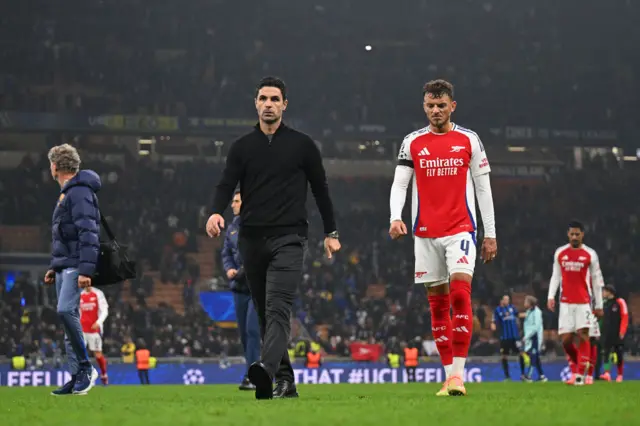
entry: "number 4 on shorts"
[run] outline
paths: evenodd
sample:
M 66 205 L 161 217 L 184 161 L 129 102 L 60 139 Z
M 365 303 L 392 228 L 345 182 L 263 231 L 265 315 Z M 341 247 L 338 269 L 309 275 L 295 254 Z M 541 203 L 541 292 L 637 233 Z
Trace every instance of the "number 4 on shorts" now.
M 461 244 L 460 247 L 461 251 L 465 253 L 466 256 L 470 255 L 469 254 L 470 243 L 469 240 L 461 240 Z

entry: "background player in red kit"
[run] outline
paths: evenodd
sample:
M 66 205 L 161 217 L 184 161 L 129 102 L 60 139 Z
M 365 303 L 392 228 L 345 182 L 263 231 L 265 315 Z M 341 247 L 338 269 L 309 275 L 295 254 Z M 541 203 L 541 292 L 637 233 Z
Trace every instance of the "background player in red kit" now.
M 413 233 L 415 237 L 415 283 L 424 284 L 428 289 L 428 297 L 432 315 L 432 331 L 447 377 L 443 387 L 436 395 L 466 395 L 463 379 L 465 363 L 471 339 L 473 320 L 471 300 L 471 283 L 476 260 L 476 235 L 475 198 L 477 197 L 485 232 L 481 256 L 487 262 L 492 261 L 497 253 L 494 210 L 489 176 L 490 168 L 483 146 L 477 134 L 451 122 L 451 115 L 456 109 L 452 84 L 443 80 L 427 82 L 423 90 L 424 110 L 430 123 L 428 127 L 409 134 L 402 143 L 390 196 L 391 222 L 389 234 L 394 240 L 408 233 L 401 216 L 409 183 L 413 179 Z M 453 308 L 453 318 L 449 312 Z
M 591 347 L 589 331 L 593 324 L 597 319 L 593 316 L 601 317 L 603 304 L 602 291 L 604 284 L 597 253 L 591 248 L 583 244 L 584 232 L 584 227 L 580 222 L 574 221 L 569 224 L 568 237 L 570 243 L 557 249 L 554 255 L 553 271 L 548 294 L 548 307 L 551 311 L 555 311 L 555 297 L 558 290 L 561 286 L 558 332 L 562 338 L 564 349 L 571 363 L 575 364 L 577 373 L 567 384 L 583 385 L 591 363 Z M 577 349 L 574 342 L 576 334 L 579 338 L 579 345 Z
M 80 301 L 81 323 L 85 341 L 87 347 L 94 355 L 101 372 L 101 380 L 104 385 L 108 384 L 107 367 L 107 362 L 102 353 L 102 326 L 108 315 L 108 304 L 103 292 L 100 289 L 92 287 L 86 287 L 82 293 Z

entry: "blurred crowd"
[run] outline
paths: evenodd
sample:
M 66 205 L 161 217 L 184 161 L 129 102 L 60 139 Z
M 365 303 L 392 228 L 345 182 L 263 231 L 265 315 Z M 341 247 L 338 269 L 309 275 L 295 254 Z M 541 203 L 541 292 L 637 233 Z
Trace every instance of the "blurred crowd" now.
M 196 302 L 186 305 L 186 316 L 177 315 L 168 304 L 150 309 L 144 300 L 155 292 L 147 271 L 161 271 L 162 280 L 184 286 L 198 281 L 197 291 L 207 291 L 215 281 L 217 290 L 225 290 L 225 280 L 219 265 L 213 280 L 199 280 L 199 265 L 186 261 L 186 253 L 196 251 L 195 237 L 202 234 L 210 193 L 199 190 L 201 182 L 216 182 L 219 168 L 194 161 L 189 163 L 167 164 L 141 161 L 123 170 L 94 160 L 85 165 L 98 171 L 106 183 L 100 199 L 106 214 L 114 218 L 119 239 L 131 247 L 141 266 L 139 278 L 131 283 L 132 303 L 124 302 L 121 286 L 107 291 L 111 311 L 106 330 L 105 352 L 115 356 L 127 338 L 150 345 L 157 356 L 183 355 L 240 354 L 238 336 L 232 331 L 219 329 Z M 388 237 L 387 207 L 390 178 L 333 178 L 329 181 L 344 249 L 330 261 L 323 256 L 321 221 L 311 195 L 309 200 L 310 242 L 294 315 L 307 332 L 306 338 L 319 342 L 328 353 L 344 354 L 352 340 L 393 345 L 430 336 L 430 314 L 424 290 L 413 285 L 413 246 L 410 237 L 396 243 Z M 628 297 L 640 269 L 635 260 L 640 252 L 637 198 L 626 196 L 629 187 L 639 178 L 638 170 L 608 168 L 596 161 L 581 171 L 567 171 L 525 184 L 498 178 L 493 179 L 500 250 L 496 263 L 483 266 L 479 258 L 473 285 L 477 331 L 487 330 L 492 310 L 502 295 L 520 292 L 534 295 L 545 301 L 554 250 L 566 242 L 566 225 L 575 216 L 586 223 L 586 243 L 598 250 L 606 282 L 616 286 L 621 297 Z M 0 301 L 0 353 L 54 351 L 62 337 L 51 307 L 56 298 L 52 288 L 43 288 L 38 277 L 21 276 Z M 48 164 L 44 161 L 21 165 L 19 184 L 4 187 L 1 198 L 8 201 L 2 210 L 3 224 L 46 224 L 49 214 L 46 208 L 56 196 L 56 185 L 45 177 Z M 497 352 L 495 335 L 477 332 L 474 349 L 485 355 Z M 545 329 L 557 327 L 556 317 L 545 309 Z
M 461 104 L 459 114 L 469 126 L 491 123 L 522 125 L 534 122 L 575 128 L 592 123 L 611 128 L 634 124 L 623 119 L 624 110 L 638 109 L 638 77 L 640 69 L 634 40 L 640 38 L 635 20 L 639 5 L 631 0 L 616 1 L 614 6 L 603 3 L 551 2 L 522 3 L 505 0 L 447 2 L 435 8 L 426 0 L 399 5 L 381 1 L 306 2 L 294 4 L 284 0 L 247 6 L 228 0 L 192 0 L 180 3 L 121 0 L 68 0 L 63 7 L 38 7 L 39 0 L 6 3 L 0 16 L 0 110 L 103 113 L 143 113 L 185 116 L 238 118 L 252 116 L 254 84 L 264 75 L 274 73 L 288 81 L 291 91 L 291 115 L 317 130 L 362 123 L 389 126 L 414 122 L 422 117 L 419 105 L 423 83 L 434 76 L 446 77 L 456 84 Z M 597 21 L 609 36 L 602 37 L 586 23 Z
M 289 84 L 291 107 L 286 119 L 330 141 L 333 130 L 366 124 L 406 131 L 425 121 L 420 106 L 423 82 L 439 76 L 454 81 L 460 106 L 456 118 L 468 125 L 561 126 L 566 129 L 611 128 L 627 131 L 638 125 L 627 114 L 640 109 L 638 77 L 640 70 L 635 40 L 640 39 L 640 27 L 636 25 L 639 3 L 628 0 L 589 3 L 540 1 L 535 4 L 502 0 L 444 2 L 435 8 L 426 0 L 397 5 L 384 1 L 298 2 L 279 0 L 250 6 L 228 0 L 196 0 L 158 3 L 139 0 L 67 0 L 63 7 L 44 7 L 36 0 L 0 4 L 0 111 L 141 114 L 233 118 L 253 118 L 254 84 L 266 74 L 277 74 Z M 97 170 L 106 186 L 99 200 L 117 235 L 139 262 L 140 273 L 129 288 L 132 300 L 118 286 L 107 293 L 112 312 L 105 331 L 105 353 L 116 356 L 128 339 L 151 347 L 154 356 L 240 354 L 236 332 L 219 328 L 195 302 L 194 291 L 224 288 L 223 272 L 218 268 L 212 281 L 201 280 L 200 265 L 186 255 L 198 251 L 197 236 L 202 234 L 213 187 L 221 169 L 196 155 L 187 163 L 157 162 L 114 146 L 103 148 L 124 157 L 122 164 L 102 161 L 95 155 L 84 157 L 83 167 Z M 640 173 L 597 160 L 580 170 L 564 170 L 529 182 L 493 179 L 500 251 L 495 264 L 478 266 L 473 285 L 477 331 L 473 351 L 480 354 L 497 353 L 496 338 L 486 331 L 492 309 L 504 293 L 529 293 L 545 301 L 554 248 L 565 243 L 566 223 L 576 217 L 587 225 L 586 242 L 598 251 L 606 280 L 627 298 L 640 271 L 636 260 L 640 250 L 639 198 L 628 195 Z M 322 256 L 321 221 L 311 198 L 309 204 L 311 228 L 309 250 L 293 318 L 306 329 L 305 338 L 318 341 L 329 354 L 348 354 L 348 343 L 355 340 L 393 345 L 430 336 L 430 313 L 423 288 L 413 286 L 412 240 L 393 242 L 388 238 L 388 195 L 392 177 L 331 178 L 330 183 L 344 250 L 331 261 Z M 53 309 L 54 297 L 37 276 L 21 276 L 14 282 L 0 282 L 0 354 L 59 354 L 62 338 Z M 0 169 L 0 224 L 48 226 L 57 189 L 50 177 L 46 158 L 27 156 L 15 170 Z M 162 281 L 185 287 L 185 315 L 177 314 L 169 304 L 150 308 L 145 301 L 156 291 L 149 271 L 158 271 Z M 545 310 L 545 328 L 555 329 L 557 318 Z M 373 145 L 367 152 L 382 152 L 391 159 L 389 147 Z M 629 336 L 629 348 L 638 351 L 637 333 Z M 591 21 L 606 29 L 606 38 L 592 28 Z M 323 154 L 332 156 L 340 148 L 326 145 Z M 70 141 L 83 150 L 82 137 Z

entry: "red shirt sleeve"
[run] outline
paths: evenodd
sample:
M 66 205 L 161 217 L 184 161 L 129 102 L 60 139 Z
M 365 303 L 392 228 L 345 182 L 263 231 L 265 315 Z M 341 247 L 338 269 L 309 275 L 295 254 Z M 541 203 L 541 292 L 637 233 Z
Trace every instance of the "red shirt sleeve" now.
M 626 302 L 622 298 L 618 298 L 617 301 L 620 307 L 620 314 L 621 318 L 619 335 L 623 337 L 626 333 L 628 328 L 628 323 L 629 317 L 628 310 Z

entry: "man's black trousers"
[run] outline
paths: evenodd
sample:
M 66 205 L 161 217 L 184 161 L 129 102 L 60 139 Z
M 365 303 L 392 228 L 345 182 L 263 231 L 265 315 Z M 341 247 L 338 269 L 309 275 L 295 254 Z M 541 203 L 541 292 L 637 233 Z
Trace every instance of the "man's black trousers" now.
M 261 359 L 271 377 L 278 381 L 282 380 L 294 382 L 294 372 L 287 352 L 291 329 L 290 319 L 292 306 L 302 274 L 306 238 L 296 234 L 290 234 L 272 237 L 255 237 L 243 236 L 241 231 L 239 247 L 252 297 L 258 315 L 262 340 Z

